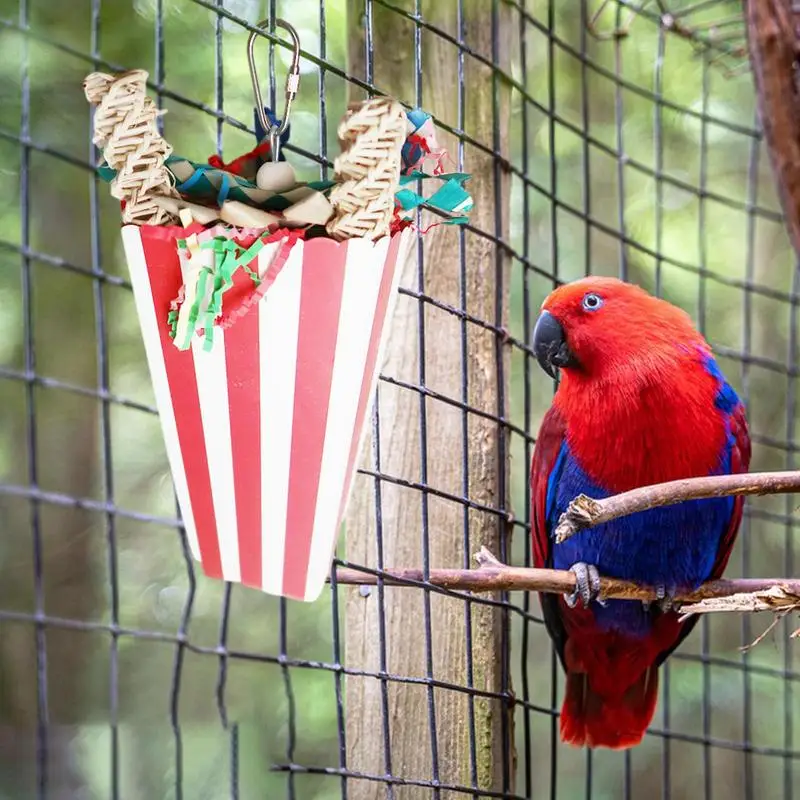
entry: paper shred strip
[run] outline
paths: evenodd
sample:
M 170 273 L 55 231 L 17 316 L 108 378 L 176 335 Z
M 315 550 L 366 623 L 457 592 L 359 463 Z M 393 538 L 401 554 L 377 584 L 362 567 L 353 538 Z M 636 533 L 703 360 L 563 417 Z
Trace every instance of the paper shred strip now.
M 227 329 L 249 313 L 264 296 L 287 261 L 293 247 L 302 236 L 302 232 L 298 230 L 291 230 L 287 236 L 283 237 L 283 241 L 265 273 L 263 278 L 255 287 L 253 292 L 232 309 L 224 311 L 218 322 L 220 328 Z
M 257 288 L 261 282 L 257 274 L 248 267 L 268 241 L 269 237 L 257 238 L 249 247 L 244 248 L 233 240 L 220 236 L 199 243 L 199 250 L 211 250 L 214 254 L 214 267 L 203 266 L 198 269 L 195 284 L 189 287 L 180 310 L 171 309 L 167 319 L 176 347 L 181 350 L 189 349 L 193 335 L 201 331 L 204 338 L 203 350 L 210 351 L 214 343 L 214 329 L 216 319 L 222 315 L 223 294 L 233 286 L 233 276 L 237 269 L 243 268 Z M 176 341 L 180 315 L 191 296 L 191 303 L 188 308 L 184 336 L 181 341 Z M 203 304 L 208 294 L 208 302 L 203 310 Z
M 242 267 L 251 279 L 256 287 L 260 285 L 261 280 L 255 272 L 249 268 L 246 264 L 242 264 Z
M 427 207 L 444 213 L 448 218 L 442 221 L 443 224 L 464 224 L 467 220 L 466 214 L 473 208 L 473 200 L 470 194 L 464 189 L 462 184 L 471 177 L 466 173 L 454 173 L 435 176 L 426 176 L 416 172 L 401 178 L 401 184 L 406 184 L 395 195 L 397 205 L 398 215 L 401 219 L 408 218 L 411 212 L 419 207 Z M 421 178 L 431 178 L 433 177 L 446 182 L 432 195 L 427 198 L 408 188 L 408 184 Z
M 270 150 L 270 144 L 268 138 L 251 151 L 239 157 L 228 163 L 223 162 L 221 158 L 216 154 L 212 155 L 208 158 L 208 164 L 212 167 L 249 180 L 254 178 L 260 165 L 266 161 Z
M 417 170 L 437 176 L 444 172 L 443 162 L 447 157 L 446 150 L 440 146 L 436 138 L 435 127 L 431 115 L 421 109 L 417 108 L 406 113 L 408 125 L 411 131 L 407 137 L 402 149 L 402 173 L 405 174 Z
M 205 296 L 207 279 L 210 274 L 210 269 L 203 267 L 198 274 L 194 295 L 194 299 L 191 305 L 190 304 L 186 330 L 186 334 L 183 342 L 177 345 L 179 349 L 184 350 L 189 349 L 191 342 L 191 338 L 194 332 L 200 313 L 200 306 Z

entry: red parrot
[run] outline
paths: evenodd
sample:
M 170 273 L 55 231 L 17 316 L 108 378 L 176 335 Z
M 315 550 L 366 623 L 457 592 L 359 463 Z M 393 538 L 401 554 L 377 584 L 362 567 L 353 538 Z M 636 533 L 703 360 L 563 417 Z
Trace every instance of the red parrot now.
M 571 745 L 622 749 L 638 745 L 653 716 L 658 695 L 658 667 L 693 629 L 696 617 L 682 623 L 670 600 L 679 592 L 721 576 L 734 544 L 742 514 L 743 497 L 726 497 L 691 501 L 641 512 L 582 531 L 560 544 L 555 544 L 552 531 L 571 500 L 582 493 L 598 499 L 638 487 L 683 478 L 748 471 L 751 447 L 743 405 L 721 372 L 708 345 L 685 312 L 631 284 L 610 278 L 590 277 L 557 288 L 545 300 L 533 334 L 533 351 L 541 367 L 554 379 L 561 370 L 561 381 L 536 439 L 531 475 L 534 566 L 573 570 L 577 590 L 570 596 L 539 594 L 546 624 L 566 674 L 566 692 L 560 718 L 561 739 Z M 656 587 L 663 600 L 652 604 L 622 600 L 598 601 L 599 573 Z

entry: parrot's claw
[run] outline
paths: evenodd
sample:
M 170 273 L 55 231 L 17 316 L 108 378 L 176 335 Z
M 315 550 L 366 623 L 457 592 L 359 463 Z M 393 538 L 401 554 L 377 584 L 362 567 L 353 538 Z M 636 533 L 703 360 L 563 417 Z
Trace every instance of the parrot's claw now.
M 582 600 L 584 607 L 588 608 L 593 601 L 597 600 L 600 592 L 600 577 L 596 566 L 582 562 L 578 562 L 569 569 L 576 577 L 576 589 L 571 594 L 563 595 L 566 603 L 571 609 L 576 606 L 579 598 Z M 605 601 L 599 601 L 603 606 Z
M 656 588 L 656 600 L 652 601 L 642 601 L 646 611 L 652 606 L 657 608 L 663 613 L 678 609 L 680 605 L 675 599 L 675 593 L 670 591 L 663 585 L 658 585 Z

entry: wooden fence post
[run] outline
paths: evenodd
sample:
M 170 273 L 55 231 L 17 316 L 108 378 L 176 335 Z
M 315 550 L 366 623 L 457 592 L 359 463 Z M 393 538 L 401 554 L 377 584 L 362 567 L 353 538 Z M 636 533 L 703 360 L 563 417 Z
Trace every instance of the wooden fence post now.
M 383 566 L 422 566 L 424 559 L 423 520 L 427 518 L 429 566 L 461 567 L 482 544 L 498 553 L 507 526 L 501 515 L 473 510 L 439 492 L 496 508 L 506 508 L 507 433 L 496 420 L 464 411 L 457 406 L 407 387 L 421 384 L 420 357 L 423 361 L 425 389 L 496 416 L 504 416 L 508 384 L 508 358 L 499 333 L 466 321 L 457 313 L 404 294 L 399 299 L 382 373 L 398 382 L 379 382 L 379 464 L 372 437 L 362 453 L 360 467 L 433 488 L 436 494 L 358 474 L 346 522 L 346 556 L 350 562 L 377 566 L 380 540 Z M 348 676 L 346 683 L 347 767 L 365 773 L 470 786 L 501 791 L 512 770 L 513 743 L 502 732 L 506 707 L 496 698 L 477 697 L 422 682 L 400 683 L 381 678 Z M 372 588 L 367 594 L 354 587 L 346 589 L 346 664 L 355 669 L 415 678 L 466 686 L 470 670 L 475 689 L 500 693 L 507 635 L 502 614 L 494 608 L 409 588 Z M 416 245 L 404 266 L 400 285 L 440 302 L 500 328 L 506 325 L 509 261 L 490 239 L 467 230 L 463 277 L 458 228 L 441 225 L 424 235 L 423 275 L 420 280 Z M 410 104 L 415 102 L 415 24 L 395 10 L 372 3 L 374 86 Z M 491 68 L 464 54 L 464 130 L 470 139 L 507 156 L 510 101 L 509 85 L 493 79 Z M 458 127 L 459 67 L 457 47 L 431 29 L 421 29 L 422 108 L 454 127 Z M 468 185 L 475 201 L 470 224 L 492 236 L 508 239 L 509 181 L 492 154 L 466 144 L 464 169 L 474 176 Z M 507 73 L 510 62 L 510 13 L 506 4 L 479 0 L 464 0 L 461 24 L 465 45 Z M 349 74 L 365 79 L 365 0 L 348 0 Z M 365 780 L 349 780 L 350 800 L 433 798 L 432 790 L 398 784 L 388 795 L 385 783 Z M 421 11 L 425 22 L 458 38 L 457 3 L 423 0 Z M 440 141 L 455 160 L 459 154 L 456 138 L 441 133 Z M 415 3 L 402 0 L 396 4 L 414 13 Z M 462 793 L 441 791 L 440 798 L 465 797 Z M 376 520 L 376 492 L 380 493 L 380 521 Z M 474 756 L 470 744 L 472 723 L 476 734 Z M 435 758 L 430 733 L 435 723 Z M 467 371 L 466 395 L 461 381 Z

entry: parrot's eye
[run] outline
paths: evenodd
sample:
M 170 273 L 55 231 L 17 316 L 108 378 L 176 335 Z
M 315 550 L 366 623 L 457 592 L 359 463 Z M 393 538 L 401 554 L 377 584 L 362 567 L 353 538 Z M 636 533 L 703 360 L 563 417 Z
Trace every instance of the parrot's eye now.
M 585 310 L 590 311 L 594 311 L 600 308 L 603 304 L 603 299 L 598 295 L 594 293 L 587 293 L 582 300 L 582 305 Z

